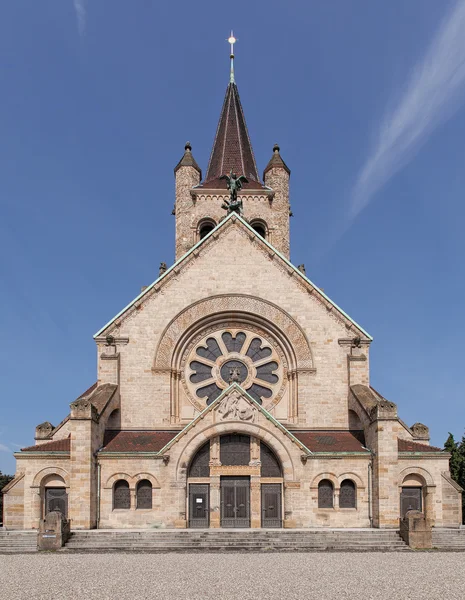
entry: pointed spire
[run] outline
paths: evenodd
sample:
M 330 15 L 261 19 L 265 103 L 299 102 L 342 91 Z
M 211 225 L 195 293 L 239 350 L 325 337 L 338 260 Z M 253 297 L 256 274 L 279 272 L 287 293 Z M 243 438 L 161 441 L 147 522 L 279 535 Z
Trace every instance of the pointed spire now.
M 231 61 L 230 82 L 227 88 L 205 179 L 204 186 L 224 187 L 223 182 L 217 182 L 222 175 L 227 174 L 232 170 L 238 175 L 244 175 L 250 182 L 261 186 L 256 164 L 236 83 L 234 73 L 234 43 L 237 41 L 232 32 L 228 41 L 231 45 Z
M 185 147 L 185 152 L 183 156 L 179 162 L 176 166 L 174 170 L 175 174 L 182 166 L 189 166 L 194 168 L 198 171 L 200 175 L 200 180 L 202 176 L 202 173 L 200 168 L 194 158 L 192 154 L 192 148 L 190 142 L 186 142 Z
M 266 173 L 274 167 L 278 167 L 282 168 L 290 175 L 291 172 L 283 160 L 280 154 L 280 148 L 278 144 L 273 145 L 273 154 L 264 171 L 263 176 L 265 178 Z
M 234 70 L 234 45 L 237 41 L 233 34 L 233 32 L 231 29 L 231 34 L 229 38 L 228 39 L 228 43 L 229 41 L 231 47 L 230 52 L 230 59 L 231 63 L 230 68 L 230 83 L 235 83 Z

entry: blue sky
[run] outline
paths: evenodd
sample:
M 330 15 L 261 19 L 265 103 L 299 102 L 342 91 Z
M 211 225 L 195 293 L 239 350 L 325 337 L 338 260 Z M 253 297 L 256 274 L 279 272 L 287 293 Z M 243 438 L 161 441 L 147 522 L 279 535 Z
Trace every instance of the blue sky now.
M 432 443 L 442 446 L 449 430 L 460 438 L 465 428 L 464 310 L 465 208 L 465 0 L 401 0 L 261 1 L 161 3 L 147 0 L 17 0 L 0 5 L 1 106 L 0 113 L 0 306 L 2 339 L 0 346 L 0 471 L 14 472 L 13 450 L 32 443 L 35 425 L 47 419 L 56 425 L 68 412 L 69 403 L 96 380 L 96 354 L 92 335 L 156 278 L 160 261 L 171 264 L 174 258 L 173 171 L 189 139 L 196 159 L 205 171 L 229 74 L 227 41 L 230 28 L 236 33 L 236 77 L 260 173 L 266 164 L 276 141 L 292 173 L 291 257 L 294 264 L 305 263 L 308 276 L 374 337 L 371 352 L 371 384 L 399 406 L 399 414 L 410 425 L 419 420 L 432 428 Z

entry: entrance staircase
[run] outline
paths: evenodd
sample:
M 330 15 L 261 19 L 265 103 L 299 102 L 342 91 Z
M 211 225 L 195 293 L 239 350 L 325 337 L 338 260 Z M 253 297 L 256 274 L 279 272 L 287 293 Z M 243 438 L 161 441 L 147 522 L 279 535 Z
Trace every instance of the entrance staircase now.
M 465 551 L 465 529 L 449 529 L 433 528 L 432 533 L 432 547 L 441 550 L 459 550 Z
M 119 551 L 126 552 L 136 551 L 143 552 L 224 552 L 228 551 L 239 552 L 247 551 L 254 552 L 297 552 L 324 551 L 408 551 L 409 549 L 396 530 L 358 529 L 307 529 L 303 530 L 259 529 L 255 530 L 247 529 L 196 529 L 194 530 L 92 530 L 74 531 L 62 551 L 99 552 Z
M 0 554 L 5 553 L 22 553 L 37 552 L 37 531 L 18 531 L 14 530 L 10 531 L 0 529 Z

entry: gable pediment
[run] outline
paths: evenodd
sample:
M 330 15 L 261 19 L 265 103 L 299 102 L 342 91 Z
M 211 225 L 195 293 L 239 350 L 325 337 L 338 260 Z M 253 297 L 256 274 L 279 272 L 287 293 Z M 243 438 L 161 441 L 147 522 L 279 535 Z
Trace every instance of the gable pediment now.
M 196 261 L 211 257 L 210 253 L 221 254 L 221 270 L 214 275 L 239 282 L 241 277 L 246 277 L 248 272 L 255 282 L 265 267 L 268 281 L 273 281 L 273 273 L 277 270 L 290 280 L 288 286 L 297 287 L 304 293 L 312 296 L 316 301 L 327 309 L 328 314 L 340 321 L 345 327 L 369 342 L 372 337 L 333 302 L 298 269 L 276 250 L 270 243 L 265 240 L 241 217 L 232 213 L 221 222 L 206 236 L 138 296 L 95 335 L 96 341 L 104 341 L 106 336 L 113 333 L 127 318 L 143 308 L 146 303 L 155 296 L 168 291 L 170 281 L 182 281 L 183 275 Z M 259 258 L 260 255 L 266 259 L 266 264 Z M 203 266 L 208 272 L 209 264 Z M 250 259 L 255 256 L 257 257 L 256 262 Z M 262 265 L 261 272 L 258 265 Z

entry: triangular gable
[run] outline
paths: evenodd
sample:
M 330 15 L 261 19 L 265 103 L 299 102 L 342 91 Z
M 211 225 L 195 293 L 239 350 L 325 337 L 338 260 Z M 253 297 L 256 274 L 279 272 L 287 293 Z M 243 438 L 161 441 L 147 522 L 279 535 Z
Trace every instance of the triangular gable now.
M 190 431 L 199 421 L 203 420 L 208 413 L 220 407 L 223 402 L 232 392 L 237 391 L 245 401 L 249 403 L 253 409 L 256 409 L 304 452 L 308 455 L 314 454 L 285 427 L 278 421 L 237 383 L 233 383 L 225 390 L 208 406 L 201 412 L 157 453 L 163 455 L 176 443 Z
M 305 275 L 278 251 L 265 239 L 260 236 L 243 218 L 235 213 L 231 213 L 211 231 L 185 254 L 180 258 L 156 280 L 143 291 L 130 303 L 94 335 L 94 338 L 101 336 L 105 331 L 109 327 L 135 305 L 149 295 L 155 286 L 162 285 L 164 281 L 168 279 L 170 274 L 174 272 L 177 273 L 190 256 L 194 254 L 201 245 L 208 244 L 210 240 L 218 235 L 219 230 L 223 228 L 231 221 L 240 223 L 254 236 L 282 261 L 299 277 L 318 295 L 332 306 L 340 315 L 346 319 L 364 335 L 370 342 L 373 338 L 366 331 L 334 302 L 317 286 Z

